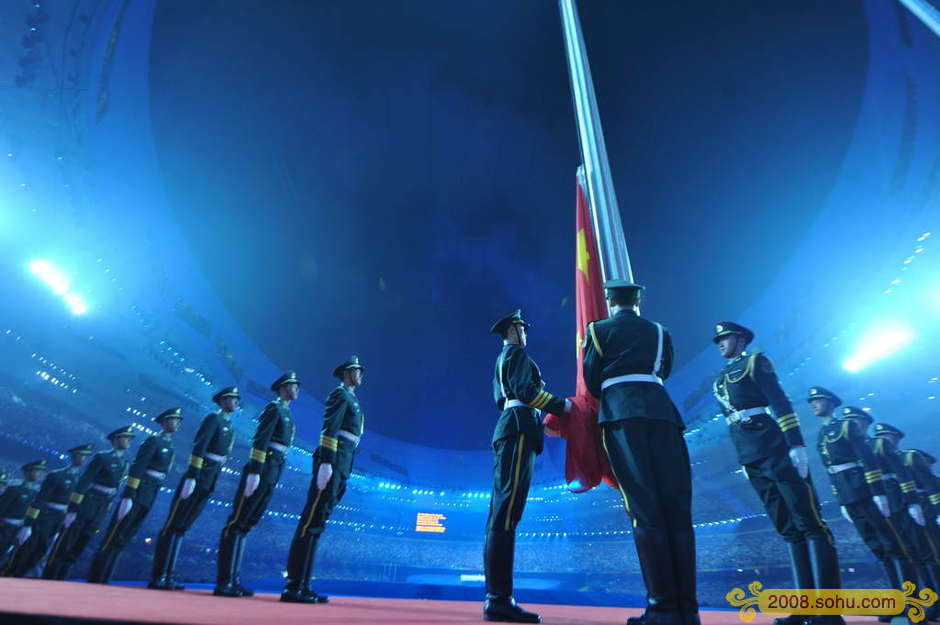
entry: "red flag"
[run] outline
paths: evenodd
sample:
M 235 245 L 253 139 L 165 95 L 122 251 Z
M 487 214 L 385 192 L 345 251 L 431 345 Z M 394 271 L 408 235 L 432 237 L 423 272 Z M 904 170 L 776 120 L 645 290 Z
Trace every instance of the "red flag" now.
M 608 317 L 602 281 L 597 245 L 584 188 L 583 168 L 579 168 L 577 178 L 576 209 L 576 270 L 575 274 L 576 300 L 577 373 L 576 396 L 571 399 L 571 411 L 569 415 L 547 415 L 544 424 L 567 440 L 566 461 L 566 481 L 571 492 L 584 492 L 594 487 L 602 480 L 616 489 L 616 482 L 609 467 L 601 441 L 600 429 L 597 423 L 598 402 L 587 390 L 582 368 L 584 339 L 587 323 Z

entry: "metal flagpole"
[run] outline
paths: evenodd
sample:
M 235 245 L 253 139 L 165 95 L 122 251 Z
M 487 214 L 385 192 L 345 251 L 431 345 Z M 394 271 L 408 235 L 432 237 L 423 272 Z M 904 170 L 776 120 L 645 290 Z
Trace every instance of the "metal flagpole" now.
M 567 56 L 567 60 L 586 181 L 587 197 L 597 241 L 603 280 L 616 279 L 633 280 L 633 274 L 612 179 L 590 70 L 575 0 L 559 0 Z
M 905 6 L 929 28 L 937 35 L 940 36 L 940 12 L 927 0 L 898 0 Z

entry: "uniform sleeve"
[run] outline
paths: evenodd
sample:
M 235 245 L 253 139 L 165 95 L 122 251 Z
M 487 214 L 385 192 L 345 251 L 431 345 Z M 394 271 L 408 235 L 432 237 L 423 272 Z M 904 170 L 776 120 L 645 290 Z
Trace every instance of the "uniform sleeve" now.
M 791 447 L 805 445 L 801 431 L 799 420 L 793 409 L 792 404 L 780 384 L 771 362 L 767 356 L 761 353 L 757 353 L 752 356 L 752 361 L 750 374 L 760 389 L 772 410 L 779 426 L 787 442 Z
M 0 496 L 0 517 L 4 517 L 8 516 L 8 511 L 11 507 L 11 505 L 17 495 L 17 486 L 9 486 Z
M 151 436 L 141 445 L 129 470 L 124 491 L 122 497 L 127 498 L 134 499 L 142 477 L 145 473 L 149 465 L 156 447 L 156 438 Z
M 56 487 L 56 482 L 59 478 L 59 474 L 55 472 L 50 472 L 44 479 L 40 488 L 29 508 L 27 509 L 25 517 L 25 524 L 32 525 L 43 507 L 49 500 L 53 491 Z
M 331 464 L 334 462 L 338 444 L 337 436 L 343 422 L 348 406 L 348 400 L 343 390 L 338 388 L 333 390 L 327 398 L 319 442 L 319 462 Z
M 216 413 L 210 413 L 202 421 L 196 434 L 185 477 L 187 478 L 196 479 L 205 462 L 204 455 L 216 431 L 218 422 Z
M 590 393 L 596 398 L 600 398 L 602 390 L 603 355 L 602 348 L 598 343 L 593 325 L 593 321 L 587 325 L 583 363 L 583 374 L 586 385 Z
M 260 474 L 266 461 L 268 448 L 279 419 L 278 406 L 277 402 L 271 402 L 265 409 L 260 417 L 258 425 L 255 432 L 249 461 L 246 466 L 245 471 L 248 473 Z
M 900 452 L 894 452 L 892 459 L 895 473 L 902 493 L 902 497 L 905 505 L 910 505 L 920 503 L 915 479 L 912 471 L 910 467 L 906 466 L 903 456 Z
M 885 488 L 883 480 L 883 474 L 877 459 L 871 448 L 865 441 L 864 435 L 859 425 L 853 420 L 846 421 L 848 430 L 847 435 L 856 457 L 861 463 L 864 469 L 865 480 L 874 495 L 885 495 Z
M 662 362 L 660 369 L 659 376 L 662 380 L 668 379 L 671 373 L 674 357 L 674 351 L 671 336 L 668 330 L 664 328 L 664 348 Z
M 92 459 L 88 466 L 77 481 L 69 500 L 69 512 L 76 512 L 86 493 L 93 483 L 100 469 L 101 464 L 100 455 L 95 455 Z
M 534 363 L 522 348 L 517 347 L 510 349 L 504 366 L 506 373 L 507 386 L 515 397 L 527 405 L 536 409 L 559 415 L 564 413 L 565 403 L 564 399 L 556 396 L 544 390 L 544 383 L 533 376 L 535 368 Z

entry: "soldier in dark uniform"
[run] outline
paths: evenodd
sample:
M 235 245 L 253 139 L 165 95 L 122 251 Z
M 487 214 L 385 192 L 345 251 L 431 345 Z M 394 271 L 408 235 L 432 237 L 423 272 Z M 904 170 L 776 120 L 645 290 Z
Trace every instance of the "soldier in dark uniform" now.
M 355 393 L 356 388 L 362 383 L 363 369 L 356 355 L 334 369 L 333 376 L 341 379 L 341 384 L 330 392 L 325 401 L 324 419 L 320 434 L 319 445 L 313 456 L 312 478 L 306 503 L 290 548 L 287 566 L 287 583 L 281 595 L 281 601 L 297 603 L 327 603 L 328 598 L 313 591 L 310 584 L 318 540 L 334 507 L 343 497 L 352 469 L 354 454 L 364 429 L 364 416 Z
M 231 386 L 218 391 L 212 399 L 221 410 L 208 414 L 199 426 L 189 460 L 188 468 L 175 492 L 166 523 L 158 536 L 149 588 L 163 590 L 181 590 L 185 588 L 175 580 L 175 566 L 183 537 L 202 512 L 215 487 L 218 476 L 234 444 L 234 432 L 230 415 L 240 408 L 240 396 L 237 387 Z
M 922 507 L 925 511 L 925 519 L 924 534 L 930 548 L 930 557 L 926 564 L 932 584 L 940 583 L 940 561 L 937 556 L 940 552 L 940 480 L 932 472 L 930 466 L 935 463 L 936 459 L 925 451 L 914 449 L 900 451 L 904 465 L 910 470 L 916 484 L 916 490 Z M 940 601 L 927 611 L 929 620 L 937 620 L 940 615 Z M 938 586 L 934 585 L 931 589 L 938 590 Z
M 40 460 L 22 465 L 24 480 L 19 484 L 8 487 L 0 497 L 0 563 L 4 562 L 9 551 L 17 544 L 27 511 L 38 492 L 40 483 L 46 470 L 46 460 Z
M 728 362 L 713 386 L 714 394 L 722 406 L 739 461 L 777 531 L 787 543 L 795 589 L 832 589 L 841 587 L 841 576 L 833 537 L 821 516 L 817 496 L 809 474 L 808 460 L 798 418 L 787 395 L 782 389 L 769 357 L 759 352 L 747 353 L 745 349 L 755 336 L 751 330 L 732 322 L 721 322 L 715 326 L 714 341 Z M 818 625 L 845 624 L 840 615 L 801 616 L 792 615 L 774 620 L 779 625 L 795 625 L 807 621 Z
M 887 483 L 886 488 L 891 509 L 891 521 L 900 535 L 917 570 L 918 580 L 911 579 L 920 588 L 926 587 L 935 588 L 940 587 L 940 579 L 934 579 L 928 564 L 934 559 L 931 546 L 925 532 L 926 518 L 918 496 L 915 478 L 909 467 L 905 466 L 904 460 L 898 448 L 898 442 L 904 437 L 904 433 L 894 426 L 884 423 L 874 423 L 873 428 L 874 435 L 870 443 Z
M 521 519 L 531 481 L 535 458 L 543 450 L 543 428 L 540 415 L 541 410 L 563 415 L 569 408 L 568 401 L 547 392 L 538 367 L 525 351 L 527 324 L 518 310 L 496 322 L 489 330 L 502 338 L 503 344 L 496 362 L 493 386 L 496 405 L 501 412 L 492 439 L 495 460 L 494 481 L 486 530 L 484 561 L 487 594 L 484 606 L 484 619 L 491 621 L 540 623 L 540 616 L 519 607 L 512 596 L 514 551 L 516 526 Z
M 139 448 L 129 471 L 123 495 L 117 509 L 113 515 L 104 537 L 95 554 L 89 572 L 88 582 L 108 584 L 120 554 L 137 533 L 153 505 L 154 501 L 172 466 L 175 455 L 172 443 L 172 435 L 179 429 L 182 419 L 181 408 L 173 408 L 160 413 L 153 420 L 163 428 L 161 433 L 149 436 Z
M 70 460 L 69 466 L 49 472 L 42 484 L 36 497 L 27 511 L 24 526 L 20 531 L 20 545 L 15 551 L 3 575 L 15 577 L 24 577 L 37 566 L 46 554 L 56 534 L 60 530 L 68 507 L 69 499 L 81 468 L 95 448 L 91 443 L 69 448 Z
M 817 447 L 844 517 L 854 525 L 862 539 L 882 565 L 893 587 L 901 589 L 899 580 L 916 579 L 916 572 L 901 540 L 890 521 L 890 508 L 880 466 L 866 440 L 863 427 L 853 418 L 836 419 L 833 412 L 843 402 L 832 392 L 819 386 L 810 388 L 808 400 L 815 414 L 824 420 L 818 435 Z M 853 407 L 845 407 L 843 414 L 847 415 L 862 411 Z
M 129 464 L 124 455 L 135 435 L 135 430 L 129 425 L 110 432 L 106 438 L 112 443 L 112 450 L 96 453 L 77 482 L 69 498 L 69 506 L 63 522 L 63 528 L 54 544 L 43 572 L 43 578 L 59 580 L 65 579 L 71 567 L 75 563 L 99 528 L 107 513 L 115 494 L 127 475 Z
M 647 593 L 647 605 L 643 616 L 630 618 L 627 623 L 651 625 L 696 625 L 700 622 L 697 603 L 695 541 L 691 517 L 691 473 L 689 456 L 683 433 L 685 425 L 662 382 L 672 373 L 673 349 L 670 334 L 662 325 L 639 316 L 642 286 L 624 280 L 611 280 L 604 284 L 612 317 L 588 324 L 583 364 L 584 378 L 589 392 L 601 401 L 598 416 L 604 450 L 622 496 L 626 512 L 634 528 L 635 545 Z
M 219 545 L 217 583 L 213 593 L 218 596 L 233 597 L 252 596 L 254 592 L 240 584 L 240 571 L 244 550 L 244 540 L 246 535 L 261 519 L 278 482 L 295 435 L 295 426 L 291 417 L 290 403 L 298 398 L 300 383 L 295 372 L 286 373 L 273 382 L 270 388 L 279 397 L 268 404 L 260 416 L 248 462 L 243 469 L 232 512 L 222 532 Z

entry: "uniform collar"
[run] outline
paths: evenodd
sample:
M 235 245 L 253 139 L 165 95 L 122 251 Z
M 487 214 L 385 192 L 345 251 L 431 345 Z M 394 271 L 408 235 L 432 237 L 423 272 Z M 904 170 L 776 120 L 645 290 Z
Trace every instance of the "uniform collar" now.
M 631 308 L 623 308 L 616 313 L 613 317 L 619 317 L 625 315 L 629 315 L 633 316 L 638 317 L 636 311 Z

